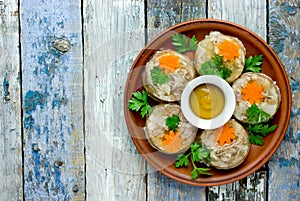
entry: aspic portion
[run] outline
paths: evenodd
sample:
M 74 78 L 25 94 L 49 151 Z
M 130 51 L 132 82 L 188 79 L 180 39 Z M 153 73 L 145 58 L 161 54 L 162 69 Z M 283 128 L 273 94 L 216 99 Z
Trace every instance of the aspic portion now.
M 201 75 L 206 75 L 208 74 L 213 75 L 217 75 L 221 77 L 230 83 L 237 79 L 243 71 L 245 63 L 246 50 L 242 42 L 238 38 L 231 36 L 225 35 L 217 31 L 213 31 L 209 33 L 211 34 L 205 36 L 205 38 L 198 43 L 198 47 L 195 53 L 195 64 L 194 66 L 197 72 Z
M 231 85 L 236 95 L 236 99 L 237 103 L 234 114 L 235 118 L 245 123 L 251 124 L 255 124 L 259 123 L 266 122 L 272 118 L 276 113 L 280 105 L 281 97 L 279 88 L 273 80 L 268 76 L 264 74 L 260 73 L 255 73 L 250 72 L 240 75 L 242 76 Z M 248 113 L 250 112 L 251 108 L 257 108 L 258 112 L 254 115 L 258 118 L 250 118 Z
M 194 140 L 196 136 L 197 132 L 197 128 L 190 124 L 185 118 L 182 113 L 180 106 L 176 104 L 170 103 L 168 104 L 161 104 L 153 106 L 151 114 L 148 117 L 146 121 L 145 130 L 146 135 L 149 142 L 154 148 L 164 153 L 173 154 L 185 152 L 190 146 Z M 174 126 L 170 125 L 172 124 L 177 124 Z M 168 123 L 168 120 L 173 122 Z
M 143 72 L 142 77 L 143 84 L 149 95 L 154 99 L 160 101 L 172 102 L 180 100 L 181 95 L 184 88 L 188 82 L 196 77 L 196 72 L 193 66 L 193 62 L 186 56 L 175 51 L 171 50 L 161 50 L 156 52 L 153 56 L 147 63 Z
M 245 159 L 249 153 L 250 147 L 249 139 L 247 131 L 243 127 L 243 126 L 233 119 L 231 119 L 223 126 L 219 128 L 211 130 L 203 130 L 200 136 L 200 143 L 207 148 L 211 150 L 210 155 L 211 161 L 205 161 L 207 164 L 218 169 L 230 169 L 235 167 L 242 163 Z

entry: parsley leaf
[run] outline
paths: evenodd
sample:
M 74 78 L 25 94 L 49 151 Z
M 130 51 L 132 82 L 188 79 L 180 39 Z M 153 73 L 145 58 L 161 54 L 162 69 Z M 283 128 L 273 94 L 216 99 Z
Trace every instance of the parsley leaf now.
M 254 104 L 246 110 L 247 122 L 248 123 L 257 123 L 264 122 L 268 120 L 270 116 L 270 114 L 266 113 L 266 112 L 259 108 L 258 107 L 256 104 Z
M 198 177 L 198 175 L 213 175 L 209 172 L 206 172 L 210 170 L 210 168 L 202 168 L 194 167 L 193 171 L 191 173 L 191 178 L 193 179 L 197 179 Z
M 190 40 L 190 50 L 197 50 L 197 46 L 198 48 L 197 44 L 198 42 L 195 36 L 194 34 Z
M 226 67 L 223 63 L 223 56 L 217 55 L 213 57 L 208 61 L 203 63 L 201 66 L 199 73 L 202 75 L 216 75 L 224 79 L 229 78 L 232 72 L 232 71 Z
M 188 166 L 189 162 L 188 158 L 190 155 L 191 154 L 184 155 L 186 154 L 180 154 L 178 157 L 176 162 L 175 163 L 175 167 L 177 168 L 179 167 Z
M 277 125 L 275 124 L 270 127 L 269 126 L 268 124 L 257 124 L 253 126 L 252 125 L 248 125 L 247 129 L 249 132 L 254 134 L 258 134 L 264 137 L 265 136 L 276 129 L 277 127 Z
M 175 115 L 174 115 L 171 117 L 166 118 L 166 125 L 167 125 L 169 129 L 174 131 L 178 128 L 179 122 L 180 121 L 179 116 Z
M 248 124 L 247 129 L 249 132 L 249 137 L 250 143 L 257 145 L 264 145 L 264 141 L 263 141 L 262 137 L 264 137 L 268 134 L 273 131 L 277 128 L 277 125 L 275 124 L 270 127 L 269 126 L 268 124 L 257 124 L 255 125 L 249 125 Z
M 257 56 L 251 57 L 253 56 L 248 57 L 245 61 L 245 65 L 244 72 L 248 72 L 251 71 L 255 73 L 259 73 L 261 71 L 261 67 L 262 63 L 263 55 L 259 55 Z
M 189 162 L 189 157 L 190 157 L 193 167 L 193 169 L 191 173 L 190 172 L 192 180 L 193 179 L 197 179 L 199 175 L 213 175 L 209 172 L 210 168 L 201 168 L 196 166 L 195 162 L 208 161 L 210 161 L 210 152 L 211 150 L 204 147 L 202 145 L 195 142 L 191 145 L 190 153 L 186 154 L 180 154 L 177 159 L 175 163 L 175 167 L 177 168 L 185 166 L 188 166 Z
M 188 39 L 186 35 L 182 34 L 174 34 L 172 37 L 172 44 L 176 47 L 176 51 L 182 53 L 188 51 L 192 51 L 197 49 L 197 44 L 198 42 L 194 34 L 191 39 Z
M 164 71 L 157 66 L 156 66 L 150 71 L 151 75 L 152 81 L 154 85 L 164 84 L 164 83 L 168 82 L 169 78 L 168 75 L 165 74 Z
M 140 111 L 141 115 L 143 118 L 152 111 L 152 107 L 150 105 L 148 101 L 148 95 L 146 91 L 144 90 L 141 92 L 138 91 L 133 93 L 132 96 L 131 100 L 129 100 L 127 107 L 131 110 L 136 111 Z
M 263 146 L 264 145 L 264 141 L 262 140 L 262 136 L 256 135 L 255 135 L 251 133 L 249 136 L 250 143 L 253 144 Z

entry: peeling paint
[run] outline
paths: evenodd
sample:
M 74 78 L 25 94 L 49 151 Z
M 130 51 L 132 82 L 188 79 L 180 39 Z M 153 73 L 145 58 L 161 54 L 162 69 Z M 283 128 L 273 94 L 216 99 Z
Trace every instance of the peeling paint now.
M 54 93 L 54 98 L 52 102 L 52 109 L 54 109 L 56 107 L 60 108 L 62 106 L 67 104 L 68 103 L 68 99 L 67 98 L 63 96 L 64 97 L 58 97 L 60 96 L 56 93 L 55 95 Z
M 37 184 L 41 183 L 40 182 L 40 170 L 39 170 L 41 162 L 41 157 L 39 153 L 40 152 L 32 151 L 32 158 L 34 162 L 34 168 L 33 166 L 34 172 L 34 174 Z
M 300 167 L 300 161 L 294 158 L 292 158 L 288 160 L 285 158 L 279 158 L 279 162 L 280 168 L 287 167 L 291 166 Z
M 33 119 L 32 115 L 28 115 L 30 116 L 24 118 L 24 128 L 27 129 L 32 129 L 34 126 L 34 117 Z
M 38 107 L 36 106 L 40 106 L 41 110 L 43 108 L 46 102 L 47 94 L 45 93 L 41 93 L 37 91 L 31 91 L 31 90 L 27 92 L 24 98 L 24 110 L 26 114 L 30 114 Z
M 4 76 L 3 85 L 2 89 L 3 87 L 2 91 L 3 89 L 3 96 L 5 101 L 9 101 L 10 100 L 10 96 L 8 95 L 10 95 L 9 88 L 9 83 L 7 74 L 5 72 Z

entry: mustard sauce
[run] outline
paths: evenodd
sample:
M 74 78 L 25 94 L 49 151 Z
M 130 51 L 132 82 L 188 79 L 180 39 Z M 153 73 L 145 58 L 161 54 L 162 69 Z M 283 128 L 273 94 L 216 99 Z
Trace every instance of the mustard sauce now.
M 200 85 L 194 89 L 190 96 L 190 105 L 192 110 L 195 114 L 201 118 L 206 119 L 210 119 L 215 117 L 219 115 L 222 111 L 224 107 L 225 103 L 225 99 L 224 95 L 220 89 L 216 86 L 212 84 L 204 84 Z

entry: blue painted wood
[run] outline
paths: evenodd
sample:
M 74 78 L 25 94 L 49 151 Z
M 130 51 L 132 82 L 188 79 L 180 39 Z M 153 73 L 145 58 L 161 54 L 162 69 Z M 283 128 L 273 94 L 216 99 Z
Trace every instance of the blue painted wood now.
M 269 38 L 270 44 L 281 60 L 284 66 L 290 80 L 290 85 L 292 93 L 292 107 L 290 125 L 282 143 L 277 151 L 271 159 L 269 163 L 269 200 L 276 201 L 288 200 L 290 201 L 294 200 L 296 201 L 300 200 L 300 158 L 299 154 L 300 146 L 300 111 L 299 107 L 300 103 L 300 62 L 299 58 L 300 48 L 300 34 L 299 36 L 300 29 L 299 25 L 300 13 L 300 5 L 299 1 L 279 0 L 271 0 L 269 3 L 270 10 L 269 21 Z
M 25 200 L 84 200 L 85 195 L 84 168 L 84 147 L 83 124 L 83 62 L 81 20 L 81 1 L 67 0 L 63 1 L 51 0 L 32 0 L 30 1 L 21 1 L 21 29 L 22 33 L 21 42 L 22 77 L 22 92 L 24 143 L 23 151 L 24 155 L 24 194 Z

